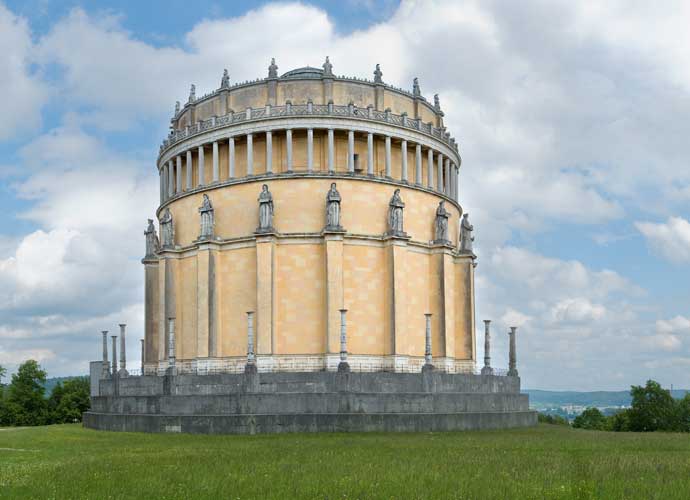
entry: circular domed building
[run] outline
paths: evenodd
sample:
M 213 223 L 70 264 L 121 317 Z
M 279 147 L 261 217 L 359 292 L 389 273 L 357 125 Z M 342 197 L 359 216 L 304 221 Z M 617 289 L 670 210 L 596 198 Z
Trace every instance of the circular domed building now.
M 169 135 L 161 146 L 158 162 L 160 181 L 160 242 L 149 220 L 145 265 L 145 334 L 141 377 L 101 377 L 94 409 L 84 422 L 95 427 L 161 431 L 160 423 L 134 424 L 138 417 L 117 419 L 114 415 L 151 413 L 148 404 L 126 398 L 185 395 L 248 394 L 266 385 L 276 399 L 271 407 L 244 412 L 217 408 L 206 400 L 206 413 L 293 415 L 351 414 L 319 406 L 340 393 L 400 393 L 397 414 L 404 413 L 410 393 L 449 393 L 472 392 L 492 403 L 473 403 L 480 412 L 502 410 L 495 426 L 531 424 L 535 416 L 527 407 L 516 376 L 474 375 L 476 356 L 472 228 L 458 200 L 458 176 L 461 160 L 457 144 L 446 130 L 438 96 L 431 103 L 423 97 L 416 77 L 411 92 L 387 85 L 377 64 L 373 81 L 335 75 L 328 57 L 322 68 L 305 67 L 281 74 L 272 60 L 267 78 L 231 85 L 226 70 L 216 91 L 198 98 L 193 85 L 186 105 L 177 104 Z M 321 400 L 285 411 L 281 396 L 313 393 L 320 386 Z M 290 422 L 289 430 L 331 430 L 336 423 L 300 425 Z M 358 405 L 360 413 L 381 414 L 372 405 Z M 468 419 L 441 428 L 471 428 Z M 186 415 L 183 406 L 168 408 L 168 415 Z M 225 421 L 223 432 L 243 432 Z M 463 407 L 456 394 L 455 409 Z M 277 430 L 265 423 L 264 431 Z

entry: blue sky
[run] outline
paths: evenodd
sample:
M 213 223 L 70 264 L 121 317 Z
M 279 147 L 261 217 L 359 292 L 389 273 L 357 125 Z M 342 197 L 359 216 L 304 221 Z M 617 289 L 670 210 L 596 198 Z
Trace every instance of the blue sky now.
M 155 157 L 176 100 L 185 100 L 191 82 L 203 93 L 213 90 L 226 66 L 233 81 L 263 77 L 270 58 L 275 56 L 281 71 L 309 64 L 317 67 L 328 54 L 337 73 L 368 77 L 379 62 L 386 82 L 408 88 L 416 75 L 427 98 L 439 92 L 449 128 L 460 144 L 463 160 L 459 195 L 477 230 L 477 317 L 493 319 L 497 332 L 519 325 L 519 355 L 524 387 L 574 389 L 618 389 L 652 377 L 667 385 L 690 387 L 690 170 L 687 151 L 690 105 L 690 38 L 683 23 L 690 13 L 685 2 L 668 2 L 662 9 L 615 1 L 604 4 L 529 1 L 521 3 L 460 1 L 382 2 L 361 0 L 300 3 L 274 2 L 69 2 L 0 0 L 0 44 L 13 49 L 0 54 L 0 92 L 7 106 L 0 127 L 0 362 L 12 370 L 21 360 L 35 356 L 54 376 L 85 372 L 87 361 L 98 357 L 98 332 L 126 320 L 135 339 L 143 333 L 141 233 L 156 204 Z M 495 362 L 505 364 L 505 336 L 496 334 Z M 139 355 L 133 345 L 128 357 L 134 363 Z

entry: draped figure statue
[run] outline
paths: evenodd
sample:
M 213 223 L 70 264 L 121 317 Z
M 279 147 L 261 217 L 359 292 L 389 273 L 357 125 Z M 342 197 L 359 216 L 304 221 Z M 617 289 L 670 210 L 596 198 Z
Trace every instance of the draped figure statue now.
M 473 245 L 474 237 L 472 234 L 474 228 L 472 224 L 470 224 L 467 212 L 463 216 L 461 224 L 461 228 L 460 251 L 463 252 L 473 253 Z
M 450 214 L 445 208 L 445 201 L 440 201 L 436 211 L 435 224 L 435 236 L 434 243 L 446 244 L 450 243 L 448 235 L 448 221 Z
M 173 217 L 168 206 L 165 210 L 159 222 L 160 230 L 161 230 L 162 246 L 164 248 L 174 248 L 174 228 Z
M 213 239 L 214 235 L 214 227 L 215 223 L 214 218 L 214 210 L 210 200 L 207 194 L 204 193 L 202 205 L 198 210 L 200 214 L 201 224 L 199 240 L 209 239 Z
M 405 205 L 400 196 L 400 189 L 396 189 L 389 203 L 388 221 L 389 229 L 388 233 L 391 235 L 405 236 L 403 225 L 403 210 Z
M 332 183 L 326 198 L 326 230 L 343 230 L 340 224 L 341 196 L 336 187 L 336 183 Z
M 152 219 L 148 219 L 148 224 L 147 228 L 144 233 L 146 240 L 146 252 L 145 257 L 154 257 L 158 251 L 160 246 L 159 241 L 154 224 Z
M 274 230 L 273 225 L 274 208 L 272 195 L 268 189 L 268 185 L 264 184 L 258 199 L 259 203 L 259 227 L 256 232 L 271 232 Z

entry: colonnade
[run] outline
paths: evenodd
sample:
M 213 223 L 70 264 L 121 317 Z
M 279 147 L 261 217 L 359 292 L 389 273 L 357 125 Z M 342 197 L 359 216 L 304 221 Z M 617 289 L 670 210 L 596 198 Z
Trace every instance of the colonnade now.
M 375 134 L 383 137 L 385 142 L 384 177 L 392 180 L 393 167 L 392 158 L 392 139 L 400 140 L 400 182 L 427 188 L 443 194 L 457 201 L 458 197 L 458 167 L 452 159 L 424 144 L 414 143 L 388 135 L 381 136 L 371 132 L 363 132 L 366 136 L 366 176 L 375 176 L 374 143 Z M 314 128 L 294 128 L 269 130 L 261 133 L 246 133 L 211 142 L 211 183 L 221 182 L 220 167 L 220 148 L 227 148 L 227 165 L 228 179 L 236 179 L 236 141 L 243 140 L 246 145 L 246 176 L 255 175 L 254 147 L 254 136 L 265 135 L 265 175 L 274 174 L 273 157 L 273 139 L 279 133 L 284 134 L 286 167 L 287 173 L 296 172 L 293 160 L 293 130 L 306 130 L 306 172 L 316 172 L 314 162 Z M 161 204 L 175 195 L 206 185 L 206 157 L 204 144 L 180 153 L 162 165 L 160 171 L 160 194 Z M 355 129 L 347 129 L 347 174 L 364 174 L 364 168 L 358 168 L 359 159 L 355 152 Z M 335 136 L 336 128 L 318 129 L 327 131 L 327 150 L 326 159 L 327 173 L 336 174 Z M 414 150 L 414 165 L 411 169 L 408 165 L 408 150 Z M 192 167 L 194 154 L 197 158 L 196 176 Z M 426 162 L 426 176 L 423 176 L 423 166 Z M 184 161 L 186 176 L 182 175 Z

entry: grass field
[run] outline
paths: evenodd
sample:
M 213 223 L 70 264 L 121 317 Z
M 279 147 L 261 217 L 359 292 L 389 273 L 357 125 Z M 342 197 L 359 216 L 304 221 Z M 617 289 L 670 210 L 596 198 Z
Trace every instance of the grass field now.
M 646 434 L 590 432 L 549 425 L 517 430 L 427 434 L 346 434 L 247 436 L 156 435 L 102 432 L 82 429 L 78 424 L 36 428 L 0 429 L 0 498 L 282 498 L 499 498 L 660 498 L 690 498 L 690 436 L 677 434 Z

